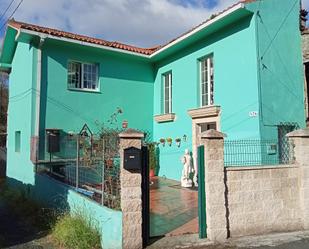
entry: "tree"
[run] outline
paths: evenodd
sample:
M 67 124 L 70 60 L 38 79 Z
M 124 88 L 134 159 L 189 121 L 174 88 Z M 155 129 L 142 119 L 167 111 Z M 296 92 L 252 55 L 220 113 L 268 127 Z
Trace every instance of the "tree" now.
M 8 75 L 5 73 L 0 72 L 0 133 L 4 133 L 6 132 L 7 120 L 8 99 L 9 98 L 8 93 Z

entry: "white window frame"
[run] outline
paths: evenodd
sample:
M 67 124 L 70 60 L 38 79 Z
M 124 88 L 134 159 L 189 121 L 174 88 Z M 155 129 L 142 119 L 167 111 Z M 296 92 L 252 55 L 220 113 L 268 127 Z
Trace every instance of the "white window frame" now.
M 200 69 L 199 71 L 200 77 L 199 75 L 200 81 L 199 79 L 200 95 L 200 105 L 201 107 L 210 106 L 214 105 L 214 91 L 211 91 L 211 88 L 215 89 L 214 88 L 214 68 L 213 55 L 210 55 L 199 60 L 199 65 Z M 203 82 L 203 75 L 202 77 L 203 71 L 203 64 L 206 60 L 207 62 L 207 77 L 204 78 L 208 80 L 205 82 Z M 203 94 L 203 85 L 206 84 L 207 84 L 207 93 Z M 203 98 L 206 97 L 205 99 Z
M 86 91 L 95 92 L 99 92 L 100 88 L 99 79 L 99 65 L 96 63 L 83 62 L 74 60 L 70 60 L 68 61 L 67 74 L 67 85 L 69 90 Z M 84 73 L 84 66 L 85 66 L 88 65 L 95 66 L 96 70 L 96 89 L 84 87 L 85 86 Z M 80 87 L 73 87 L 72 84 L 69 84 L 69 67 L 70 63 L 77 63 L 81 65 L 80 77 L 80 81 L 79 83 Z
M 162 75 L 163 79 L 163 112 L 164 114 L 168 114 L 172 113 L 172 72 L 170 71 L 168 72 L 167 72 Z M 168 99 L 168 111 L 166 108 L 166 78 L 168 78 L 168 96 L 169 94 L 167 101 Z

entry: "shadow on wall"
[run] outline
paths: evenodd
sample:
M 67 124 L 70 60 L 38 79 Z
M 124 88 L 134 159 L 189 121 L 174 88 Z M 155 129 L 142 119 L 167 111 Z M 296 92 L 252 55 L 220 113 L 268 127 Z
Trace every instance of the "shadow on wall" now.
M 63 184 L 51 184 L 50 180 L 51 181 L 56 181 L 46 176 L 38 174 L 35 174 L 35 185 L 25 184 L 13 178 L 7 178 L 7 182 L 9 186 L 15 189 L 18 189 L 24 192 L 26 196 L 38 202 L 43 207 L 51 207 L 63 212 L 70 212 L 70 206 L 68 202 L 68 193 L 69 189 L 66 185 L 60 186 Z
M 41 196 L 36 195 L 38 194 L 37 186 L 41 186 L 42 176 L 36 176 L 36 181 L 37 185 L 25 184 L 13 178 L 6 178 L 7 187 L 11 188 L 7 190 L 5 186 L 1 186 L 0 193 L 6 196 L 1 198 L 0 199 L 0 216 L 1 220 L 0 229 L 0 248 L 4 248 L 16 246 L 28 243 L 32 244 L 32 241 L 40 239 L 44 237 L 48 234 L 49 227 L 49 223 L 52 224 L 53 220 L 48 220 L 45 215 L 49 215 L 49 212 L 51 205 L 61 211 L 69 211 L 69 206 L 67 200 L 66 202 L 67 191 L 63 188 L 61 193 L 58 194 L 63 196 L 59 199 L 57 195 L 53 196 L 52 191 L 60 191 L 51 186 L 50 185 L 48 190 L 43 189 Z M 30 200 L 35 200 L 35 204 Z M 53 219 L 51 215 L 49 219 Z M 41 198 L 45 195 L 44 199 Z
M 104 249 L 120 249 L 122 244 L 122 212 L 113 210 L 103 206 L 74 191 L 74 188 L 60 182 L 46 175 L 40 174 L 35 174 L 35 185 L 24 184 L 21 182 L 11 178 L 7 179 L 9 186 L 23 190 L 27 196 L 35 200 L 44 207 L 50 208 L 52 207 L 60 211 L 74 213 L 76 212 L 83 215 L 95 226 L 99 229 L 102 237 L 101 243 Z

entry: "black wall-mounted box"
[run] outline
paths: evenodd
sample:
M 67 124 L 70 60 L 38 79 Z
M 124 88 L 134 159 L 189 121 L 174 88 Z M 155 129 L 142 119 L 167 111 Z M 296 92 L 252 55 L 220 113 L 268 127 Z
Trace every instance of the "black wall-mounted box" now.
M 129 147 L 131 148 L 124 149 L 124 169 L 128 170 L 129 171 L 140 171 L 142 167 L 141 152 L 141 150 L 134 147 Z
M 60 130 L 54 129 L 46 129 L 47 139 L 47 152 L 50 153 L 55 153 L 60 152 Z

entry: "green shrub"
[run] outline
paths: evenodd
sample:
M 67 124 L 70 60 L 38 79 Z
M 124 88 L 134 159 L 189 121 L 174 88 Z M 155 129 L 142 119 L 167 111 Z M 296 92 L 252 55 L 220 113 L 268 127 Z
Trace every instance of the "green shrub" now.
M 156 144 L 154 143 L 150 143 L 149 145 L 148 143 L 149 157 L 149 168 L 155 170 L 156 170 L 157 166 L 157 161 L 156 148 Z
M 52 236 L 55 241 L 59 246 L 64 247 L 70 249 L 97 249 L 101 248 L 100 244 L 101 240 L 101 237 L 98 229 L 93 226 L 94 225 L 92 221 L 84 216 L 80 214 L 70 215 L 71 214 L 66 214 L 59 217 L 52 231 Z

